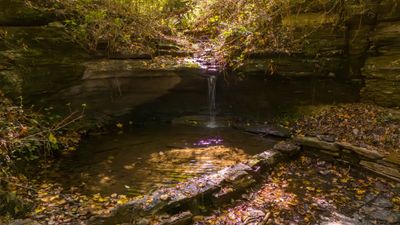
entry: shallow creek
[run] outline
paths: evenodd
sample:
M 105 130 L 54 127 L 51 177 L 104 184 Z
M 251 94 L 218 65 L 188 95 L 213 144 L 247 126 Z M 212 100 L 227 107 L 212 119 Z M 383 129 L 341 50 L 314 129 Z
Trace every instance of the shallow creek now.
M 125 193 L 133 195 L 143 194 L 162 186 L 175 184 L 193 177 L 214 172 L 226 166 L 232 165 L 247 159 L 249 155 L 255 154 L 264 151 L 276 143 L 277 139 L 268 139 L 244 133 L 240 131 L 227 128 L 210 129 L 197 127 L 179 126 L 166 126 L 162 127 L 149 127 L 137 129 L 121 134 L 106 136 L 92 137 L 85 141 L 77 152 L 62 162 L 60 170 L 52 173 L 49 178 L 54 181 L 62 183 L 67 187 L 72 186 L 79 186 L 86 192 L 107 194 L 118 193 Z

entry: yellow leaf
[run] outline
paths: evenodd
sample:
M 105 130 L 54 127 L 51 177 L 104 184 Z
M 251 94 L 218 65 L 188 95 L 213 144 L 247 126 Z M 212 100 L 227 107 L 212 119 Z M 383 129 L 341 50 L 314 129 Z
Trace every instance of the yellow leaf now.
M 67 203 L 65 199 L 60 199 L 62 200 L 57 201 L 58 206 L 59 205 L 63 205 Z
M 51 133 L 50 132 L 48 139 L 50 143 L 56 145 L 58 143 L 56 137 Z
M 127 203 L 128 202 L 128 198 L 124 195 L 120 195 L 119 197 L 119 201 L 118 199 L 117 204 L 121 205 Z
M 343 178 L 339 180 L 343 183 L 347 183 L 349 180 L 349 178 L 347 177 L 345 178 Z
M 314 191 L 316 189 L 312 187 L 307 187 L 305 188 L 309 191 Z
M 356 193 L 359 195 L 361 195 L 365 193 L 366 191 L 367 190 L 357 189 L 356 188 Z
M 105 202 L 108 200 L 106 198 L 100 197 L 96 200 L 99 202 Z
M 392 197 L 392 202 L 396 204 L 400 205 L 400 197 L 394 197 L 393 199 Z
M 45 207 L 43 206 L 41 206 L 37 208 L 36 207 L 35 212 L 37 214 L 43 212 L 45 209 Z

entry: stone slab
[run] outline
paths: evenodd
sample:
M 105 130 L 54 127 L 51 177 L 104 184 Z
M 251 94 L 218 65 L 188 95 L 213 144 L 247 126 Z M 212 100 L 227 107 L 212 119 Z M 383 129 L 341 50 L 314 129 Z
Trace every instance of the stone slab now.
M 315 137 L 304 137 L 298 136 L 293 139 L 301 145 L 304 146 L 318 149 L 323 150 L 331 151 L 335 152 L 339 151 L 339 147 L 334 143 L 323 141 L 322 141 Z
M 400 172 L 398 168 L 394 168 L 386 166 L 381 165 L 377 163 L 366 161 L 362 161 L 361 160 L 360 165 L 369 170 L 378 174 L 388 177 L 392 179 L 394 178 L 398 180 L 400 180 Z
M 378 151 L 371 149 L 360 147 L 355 146 L 348 143 L 342 142 L 338 142 L 337 145 L 345 149 L 350 150 L 355 153 L 363 157 L 364 157 L 375 160 L 383 158 L 384 156 L 383 154 L 378 152 Z

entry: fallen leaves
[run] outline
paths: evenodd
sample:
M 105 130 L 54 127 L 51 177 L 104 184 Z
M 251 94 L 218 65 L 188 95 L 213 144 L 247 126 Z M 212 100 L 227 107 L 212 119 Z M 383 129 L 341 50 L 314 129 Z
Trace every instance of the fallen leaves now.
M 395 152 L 399 151 L 398 146 L 400 146 L 400 120 L 396 119 L 392 114 L 400 115 L 399 111 L 366 104 L 356 104 L 352 104 L 330 105 L 329 106 L 311 107 L 305 108 L 303 113 L 302 118 L 294 121 L 291 121 L 289 125 L 294 133 L 311 136 L 328 135 L 332 136 L 340 141 L 348 142 L 362 147 L 368 145 L 376 147 L 381 151 Z M 289 121 L 283 121 L 282 124 L 287 124 Z
M 356 194 L 358 195 L 362 195 L 366 193 L 366 190 L 362 189 L 356 188 Z
M 72 188 L 66 190 L 58 184 L 52 183 L 45 183 L 38 185 L 38 189 L 36 197 L 38 201 L 30 217 L 46 224 L 60 224 L 68 222 L 72 222 L 76 223 L 86 221 L 94 215 L 107 214 L 118 205 L 126 204 L 131 199 L 125 195 L 114 193 L 108 196 L 97 193 L 91 195 L 79 192 L 80 188 Z
M 211 224 L 219 224 L 234 225 L 245 224 L 245 221 L 252 221 L 252 224 L 315 224 L 320 222 L 320 215 L 325 215 L 336 211 L 349 213 L 350 215 L 358 210 L 361 205 L 366 203 L 371 196 L 379 196 L 375 193 L 397 196 L 391 199 L 393 203 L 400 204 L 400 194 L 396 190 L 397 185 L 392 182 L 384 180 L 380 178 L 372 177 L 344 167 L 339 167 L 331 163 L 316 159 L 311 158 L 303 155 L 298 160 L 288 163 L 280 164 L 276 168 L 263 183 L 259 190 L 251 194 L 252 197 L 241 200 L 232 205 L 215 212 L 210 216 L 196 219 L 196 225 Z M 259 216 L 258 212 L 262 212 L 264 216 Z M 395 207 L 391 210 L 395 211 L 399 209 Z M 382 180 L 386 182 L 381 183 Z

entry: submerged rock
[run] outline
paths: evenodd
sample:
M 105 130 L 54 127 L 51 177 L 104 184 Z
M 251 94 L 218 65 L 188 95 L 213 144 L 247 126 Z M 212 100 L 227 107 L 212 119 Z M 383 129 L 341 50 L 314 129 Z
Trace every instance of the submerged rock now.
M 232 123 L 232 119 L 228 117 L 218 116 L 214 117 L 214 118 L 209 115 L 188 115 L 190 116 L 185 116 L 173 119 L 172 124 L 183 125 L 187 125 L 199 127 L 210 127 L 212 124 L 212 128 L 229 127 Z
M 286 128 L 280 126 L 270 125 L 248 125 L 250 126 L 243 125 L 236 125 L 235 127 L 239 129 L 242 129 L 247 132 L 255 134 L 268 135 L 285 138 L 290 137 L 290 130 Z

